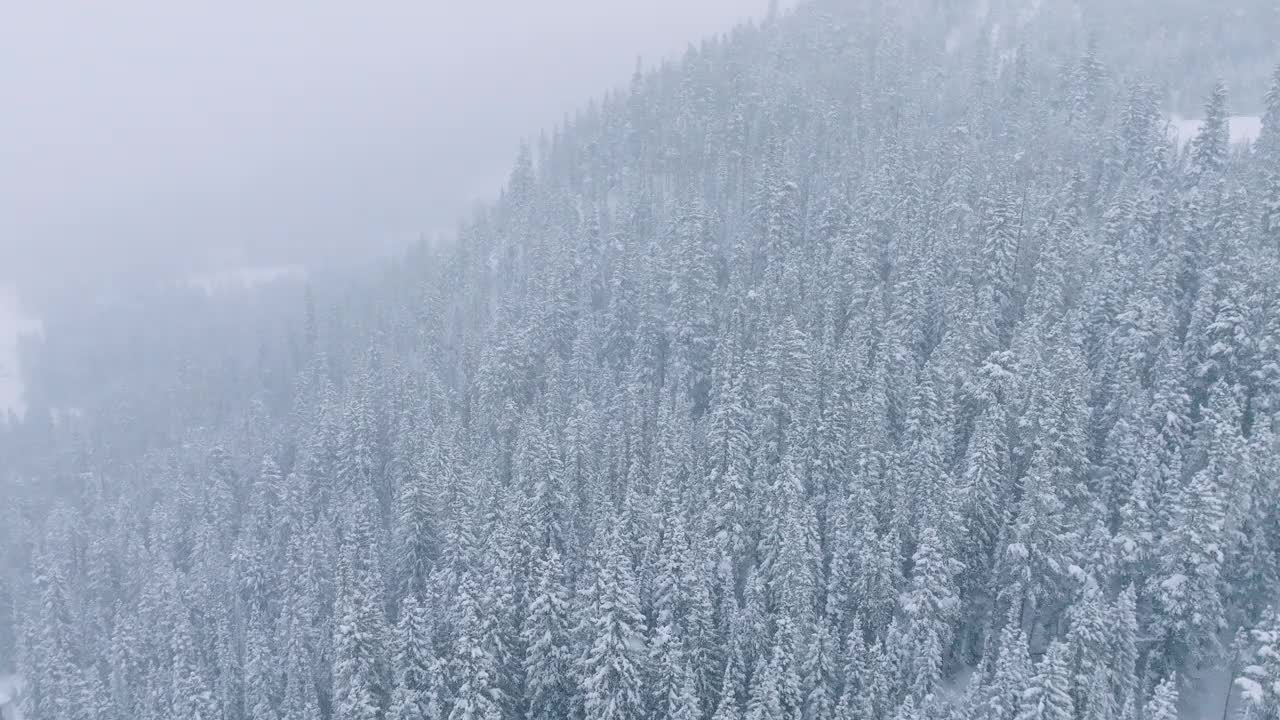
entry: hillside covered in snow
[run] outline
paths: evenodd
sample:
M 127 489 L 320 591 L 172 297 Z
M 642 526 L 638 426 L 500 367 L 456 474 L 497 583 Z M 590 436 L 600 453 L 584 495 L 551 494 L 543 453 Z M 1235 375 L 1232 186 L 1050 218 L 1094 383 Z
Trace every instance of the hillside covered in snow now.
M 1175 139 L 1169 117 L 1187 112 L 1141 45 L 1091 20 L 1089 1 L 972 5 L 941 0 L 815 0 L 699 43 L 589 104 L 519 152 L 505 187 L 448 242 L 420 244 L 376 272 L 305 275 L 226 294 L 213 279 L 47 320 L 41 340 L 24 352 L 29 411 L 0 430 L 0 672 L 22 675 L 25 720 L 969 720 L 1149 720 L 1230 716 L 1275 720 L 1280 708 L 1280 70 L 1260 76 L 1257 136 L 1234 144 L 1229 129 L 1237 101 L 1225 83 L 1203 81 L 1192 138 Z M 1218 23 L 1214 4 L 1170 2 L 1170 18 Z M 1115 3 L 1116 24 L 1137 6 Z

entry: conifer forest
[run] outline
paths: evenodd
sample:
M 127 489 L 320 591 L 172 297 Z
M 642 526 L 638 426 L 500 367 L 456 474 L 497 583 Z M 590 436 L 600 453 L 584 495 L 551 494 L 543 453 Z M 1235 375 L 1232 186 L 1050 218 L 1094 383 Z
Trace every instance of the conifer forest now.
M 0 423 L 0 675 L 20 679 L 21 697 L 4 712 L 28 720 L 1275 720 L 1280 719 L 1280 67 L 1280 10 L 1262 1 L 1168 2 L 1165 17 L 1206 28 L 1236 5 L 1266 17 L 1234 36 L 1258 51 L 1220 80 L 1187 74 L 1183 114 L 1202 118 L 1190 137 L 1170 132 L 1172 79 L 1206 47 L 1125 46 L 1123 34 L 1091 32 L 1088 13 L 1158 12 L 1137 2 L 991 0 L 983 26 L 966 3 L 932 0 L 809 0 L 691 45 L 683 56 L 641 65 L 630 83 L 604 94 L 523 145 L 502 189 L 444 239 L 424 241 L 368 272 L 327 272 L 227 301 L 173 288 L 59 321 L 23 348 L 29 410 Z M 1262 117 L 1257 137 L 1237 142 L 1231 118 L 1241 108 Z

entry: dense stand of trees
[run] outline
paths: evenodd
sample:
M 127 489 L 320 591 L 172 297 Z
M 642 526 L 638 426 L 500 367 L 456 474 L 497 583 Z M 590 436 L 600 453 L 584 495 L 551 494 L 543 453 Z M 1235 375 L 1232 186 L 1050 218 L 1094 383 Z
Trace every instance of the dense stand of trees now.
M 692 49 L 589 107 L 520 155 L 499 201 L 461 226 L 456 242 L 419 248 L 377 278 L 316 288 L 316 297 L 241 307 L 235 323 L 198 301 L 160 305 L 122 341 L 108 390 L 81 383 L 83 405 L 53 417 L 58 350 L 76 346 L 74 329 L 51 326 L 29 416 L 0 430 L 0 660 L 23 673 L 28 720 L 563 720 L 1173 719 L 1196 668 L 1229 664 L 1250 719 L 1280 716 L 1280 116 L 1280 70 L 1274 78 L 1262 135 L 1253 147 L 1229 146 L 1227 89 L 1207 94 L 1204 126 L 1188 146 L 1171 145 L 1156 86 L 1102 61 L 1091 43 L 1065 49 L 1034 33 L 1011 54 L 978 41 L 947 49 L 945 26 L 911 3 L 816 1 Z

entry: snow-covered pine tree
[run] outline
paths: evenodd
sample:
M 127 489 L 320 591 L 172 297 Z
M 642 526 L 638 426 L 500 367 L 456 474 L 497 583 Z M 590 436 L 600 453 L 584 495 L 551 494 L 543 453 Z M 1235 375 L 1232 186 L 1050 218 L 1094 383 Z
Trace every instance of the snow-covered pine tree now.
M 1075 710 L 1070 691 L 1069 648 L 1064 642 L 1053 642 L 1038 664 L 1021 698 L 1017 720 L 1069 720 L 1075 717 Z
M 584 626 L 580 632 L 589 644 L 578 661 L 581 705 L 587 716 L 604 720 L 636 720 L 642 716 L 644 706 L 643 683 L 646 650 L 643 634 L 643 619 L 640 613 L 631 561 L 623 550 L 619 523 L 615 519 L 596 528 L 602 542 L 597 551 L 588 607 L 583 608 Z
M 439 669 L 436 662 L 433 644 L 433 629 L 428 610 L 416 596 L 410 595 L 401 602 L 394 640 L 395 652 L 393 661 L 394 685 L 387 714 L 387 720 L 440 720 L 441 715 L 438 696 L 439 688 Z
M 1280 615 L 1274 608 L 1270 608 L 1256 627 L 1252 630 L 1250 639 L 1252 643 L 1249 649 L 1242 676 L 1233 681 L 1239 689 L 1243 700 L 1241 717 L 1251 720 L 1264 720 L 1280 716 Z

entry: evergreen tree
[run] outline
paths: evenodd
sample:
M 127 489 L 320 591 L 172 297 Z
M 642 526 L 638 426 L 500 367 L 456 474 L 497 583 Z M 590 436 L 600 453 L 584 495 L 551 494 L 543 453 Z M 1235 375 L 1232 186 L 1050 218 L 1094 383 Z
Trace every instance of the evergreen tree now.
M 1068 720 L 1074 717 L 1075 710 L 1069 690 L 1070 686 L 1070 672 L 1068 668 L 1068 646 L 1060 642 L 1056 642 L 1051 645 L 1038 665 L 1021 699 L 1017 720 Z
M 400 605 L 399 620 L 395 634 L 396 651 L 394 661 L 395 684 L 388 713 L 389 720 L 439 720 L 440 716 L 437 694 L 438 689 L 437 672 L 433 646 L 431 622 L 426 607 L 413 595 L 405 598 Z
M 605 535 L 595 563 L 593 586 L 590 591 L 590 604 L 586 611 L 584 631 L 589 643 L 579 662 L 583 708 L 588 716 L 608 720 L 630 720 L 640 717 L 643 711 L 643 663 L 644 643 L 641 631 L 643 620 L 640 614 L 633 569 L 623 549 L 618 523 L 597 530 Z
M 368 522 L 369 505 L 357 504 L 357 516 L 342 554 L 334 616 L 333 655 L 334 715 L 352 720 L 381 720 L 384 716 L 388 695 L 388 636 L 378 569 L 375 564 L 376 548 Z
M 1196 135 L 1192 141 L 1192 154 L 1188 180 L 1195 186 L 1224 172 L 1227 163 L 1228 145 L 1227 89 L 1223 81 L 1217 81 L 1204 105 L 1204 118 Z
M 461 605 L 457 610 L 458 615 L 451 670 L 452 705 L 448 714 L 449 720 L 497 720 L 503 716 L 503 704 L 506 700 L 499 687 L 499 658 L 495 657 L 494 648 L 486 643 L 487 627 L 491 622 L 482 603 L 482 591 L 474 574 L 468 571 L 462 577 L 457 599 Z
M 172 700 L 171 711 L 173 716 L 191 718 L 195 720 L 215 720 L 223 716 L 224 709 L 217 702 L 202 665 L 195 642 L 194 632 L 184 610 L 179 607 L 180 616 L 177 621 L 172 641 L 172 683 L 169 696 Z
M 908 592 L 904 598 L 903 609 L 908 620 L 906 631 L 907 644 L 903 647 L 905 664 L 911 669 L 909 680 L 913 695 L 920 701 L 934 693 L 943 677 L 944 665 L 951 642 L 952 626 L 958 610 L 958 603 L 953 584 L 953 577 L 961 566 L 959 562 L 945 557 L 936 531 L 929 527 L 922 534 L 918 548 L 913 558 L 913 573 Z
M 1217 637 L 1224 620 L 1219 584 L 1223 558 L 1220 538 L 1224 531 L 1223 502 L 1211 467 L 1196 473 L 1175 498 L 1175 522 L 1161 549 L 1161 572 L 1153 580 L 1150 591 L 1157 607 L 1155 623 L 1159 630 L 1167 662 L 1174 668 L 1185 659 L 1198 664 L 1215 657 L 1218 650 Z
M 569 682 L 572 666 L 570 639 L 570 619 L 569 598 L 562 564 L 558 551 L 553 547 L 543 548 L 535 563 L 533 583 L 530 589 L 529 615 L 522 628 L 524 646 L 527 648 L 524 663 L 528 709 L 531 720 L 551 720 L 565 716 L 570 712 L 573 688 Z
M 1147 703 L 1143 716 L 1145 720 L 1175 720 L 1178 716 L 1177 706 L 1178 702 L 1178 689 L 1174 678 L 1170 677 L 1163 681 L 1156 687 L 1154 695 Z
M 1018 716 L 1021 710 L 1021 701 L 1024 691 L 1030 684 L 1032 677 L 1032 667 L 1025 636 L 1012 617 L 1002 630 L 999 642 L 999 655 L 985 685 L 985 698 L 984 705 L 987 716 L 994 720 L 1009 720 Z
M 1275 718 L 1280 711 L 1280 618 L 1273 607 L 1266 612 L 1263 619 L 1251 633 L 1252 647 L 1250 651 L 1252 662 L 1246 663 L 1243 676 L 1235 679 L 1235 685 L 1240 688 L 1244 702 L 1242 717 L 1250 719 Z

